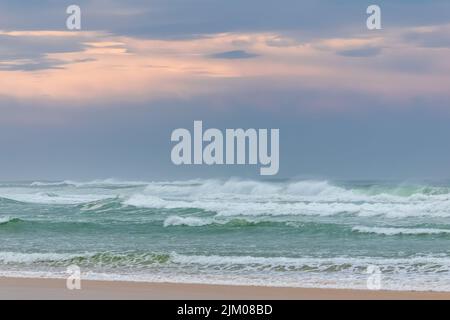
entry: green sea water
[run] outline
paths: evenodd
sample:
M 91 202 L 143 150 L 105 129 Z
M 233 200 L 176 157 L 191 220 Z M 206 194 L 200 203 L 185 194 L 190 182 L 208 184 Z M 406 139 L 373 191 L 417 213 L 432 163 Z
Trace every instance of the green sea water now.
M 76 264 L 80 267 L 84 278 L 97 279 L 239 284 L 306 287 L 367 288 L 370 265 L 380 271 L 382 289 L 450 290 L 450 186 L 445 183 L 332 182 L 326 181 L 280 181 L 274 182 L 232 179 L 148 182 L 107 180 L 87 182 L 13 182 L 0 184 L 0 275 L 23 276 L 66 277 L 66 267 Z

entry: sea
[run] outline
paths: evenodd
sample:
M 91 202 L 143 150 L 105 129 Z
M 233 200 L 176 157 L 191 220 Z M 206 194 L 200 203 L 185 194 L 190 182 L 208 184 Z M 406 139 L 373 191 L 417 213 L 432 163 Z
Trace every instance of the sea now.
M 80 268 L 82 279 L 125 281 L 220 284 L 296 287 L 450 291 L 450 183 L 423 183 L 380 181 L 347 181 L 301 180 L 263 181 L 233 178 L 229 179 L 203 179 L 176 181 L 124 181 L 111 179 L 86 182 L 66 181 L 0 182 L 0 277 L 23 277 L 65 278 L 70 275 L 68 267 L 74 265 Z

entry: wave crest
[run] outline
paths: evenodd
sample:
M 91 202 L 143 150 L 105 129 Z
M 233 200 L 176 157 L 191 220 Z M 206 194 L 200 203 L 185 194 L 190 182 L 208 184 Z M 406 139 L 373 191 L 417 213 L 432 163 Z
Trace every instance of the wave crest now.
M 10 224 L 22 222 L 22 220 L 18 218 L 15 218 L 7 216 L 5 217 L 0 217 L 0 226 L 4 225 L 8 225 Z
M 424 228 L 409 228 L 387 227 L 375 227 L 355 226 L 351 230 L 361 233 L 365 233 L 383 235 L 389 236 L 396 235 L 433 235 L 446 234 L 450 234 L 450 230 L 446 229 Z

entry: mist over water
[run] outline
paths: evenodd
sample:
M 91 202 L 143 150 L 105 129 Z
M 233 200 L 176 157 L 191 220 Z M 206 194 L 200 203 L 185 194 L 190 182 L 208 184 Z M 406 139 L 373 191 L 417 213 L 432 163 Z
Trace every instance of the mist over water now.
M 122 181 L 110 179 L 87 182 L 70 181 L 5 183 L 0 184 L 0 271 L 2 275 L 60 277 L 65 275 L 66 266 L 78 264 L 87 278 L 102 279 L 272 285 L 286 286 L 366 288 L 368 265 L 378 266 L 383 274 L 382 289 L 450 290 L 450 184 L 369 182 L 289 181 L 268 182 L 237 179 L 145 182 L 141 181 Z

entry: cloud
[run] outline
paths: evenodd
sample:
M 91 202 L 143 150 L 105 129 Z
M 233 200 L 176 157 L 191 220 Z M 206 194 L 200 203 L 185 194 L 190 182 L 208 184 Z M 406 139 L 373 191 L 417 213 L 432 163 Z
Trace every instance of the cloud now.
M 418 45 L 423 47 L 434 48 L 450 48 L 450 25 L 445 25 L 443 26 L 434 26 L 418 28 L 414 28 L 412 31 L 406 32 L 403 36 L 404 40 Z
M 347 35 L 356 29 L 361 30 L 365 27 L 366 8 L 369 3 L 365 4 L 358 0 L 337 1 L 321 0 L 285 0 L 281 3 L 276 0 L 170 0 L 130 0 L 126 1 L 114 0 L 77 0 L 76 3 L 82 8 L 83 25 L 90 30 L 104 30 L 117 35 L 154 39 L 191 39 L 207 34 L 231 32 L 274 32 L 301 33 L 302 37 L 333 37 Z M 65 30 L 66 7 L 74 2 L 67 0 L 49 0 L 31 1 L 1 0 L 0 5 L 0 20 L 4 29 L 13 30 Z M 383 15 L 391 28 L 441 24 L 449 21 L 450 4 L 448 0 L 433 0 L 432 5 L 424 1 L 400 1 L 378 0 L 377 4 L 382 7 Z
M 382 48 L 378 47 L 362 47 L 364 48 L 359 48 L 346 50 L 338 51 L 337 54 L 342 56 L 349 57 L 373 57 L 378 55 L 382 52 Z
M 40 71 L 45 70 L 62 69 L 66 64 L 83 62 L 79 59 L 68 60 L 53 58 L 50 55 L 69 53 L 79 53 L 85 50 L 89 46 L 83 42 L 89 38 L 95 38 L 100 34 L 93 32 L 79 32 L 81 33 L 62 31 L 38 30 L 20 31 L 0 31 L 0 70 L 21 71 Z
M 81 51 L 83 50 L 84 46 L 81 41 L 77 41 L 77 39 L 64 37 L 42 36 L 20 35 L 0 34 L 0 60 L 11 59 L 9 60 L 28 58 L 32 59 L 41 57 L 49 53 L 59 53 Z
M 0 70 L 15 71 L 33 71 L 53 69 L 62 69 L 67 62 L 61 60 L 53 59 L 37 59 L 37 61 L 24 62 L 16 61 L 10 63 L 0 62 Z
M 210 55 L 211 58 L 220 59 L 246 59 L 253 58 L 258 56 L 257 54 L 249 53 L 243 50 L 232 50 L 234 51 L 229 51 L 218 53 L 217 53 Z
M 66 61 L 57 59 L 39 58 L 34 60 L 17 60 L 10 62 L 0 62 L 0 70 L 11 71 L 24 71 L 29 72 L 47 70 L 64 69 L 66 65 L 77 63 L 92 62 L 96 59 L 89 59 L 89 58 L 70 61 Z
M 303 90 L 316 92 L 334 90 L 346 92 L 353 91 L 391 101 L 393 105 L 431 96 L 450 97 L 448 74 L 450 66 L 445 57 L 447 53 L 445 48 L 426 49 L 403 39 L 404 29 L 394 29 L 380 33 L 336 38 L 308 39 L 299 44 L 298 40 L 284 34 L 259 32 L 255 33 L 221 33 L 188 39 L 150 39 L 98 33 L 81 35 L 49 34 L 43 31 L 28 31 L 12 32 L 3 36 L 14 45 L 0 51 L 0 95 L 22 99 L 37 100 L 61 106 L 120 103 L 149 103 L 155 101 L 190 99 L 199 96 L 214 97 L 220 94 L 231 94 L 240 100 L 246 96 L 245 88 L 257 88 L 269 95 L 272 90 L 283 90 L 286 97 Z M 376 57 L 376 59 L 349 59 L 348 57 Z M 415 70 L 415 61 L 433 61 L 432 65 L 419 62 Z M 254 96 L 254 104 L 260 104 L 259 97 Z M 319 101 L 313 105 L 319 106 L 328 104 Z M 406 56 L 404 64 L 396 64 Z M 346 104 L 335 102 L 343 108 Z
M 266 43 L 268 46 L 277 47 L 288 47 L 295 46 L 300 44 L 299 42 L 291 38 L 284 37 L 280 36 L 274 36 L 266 41 Z

